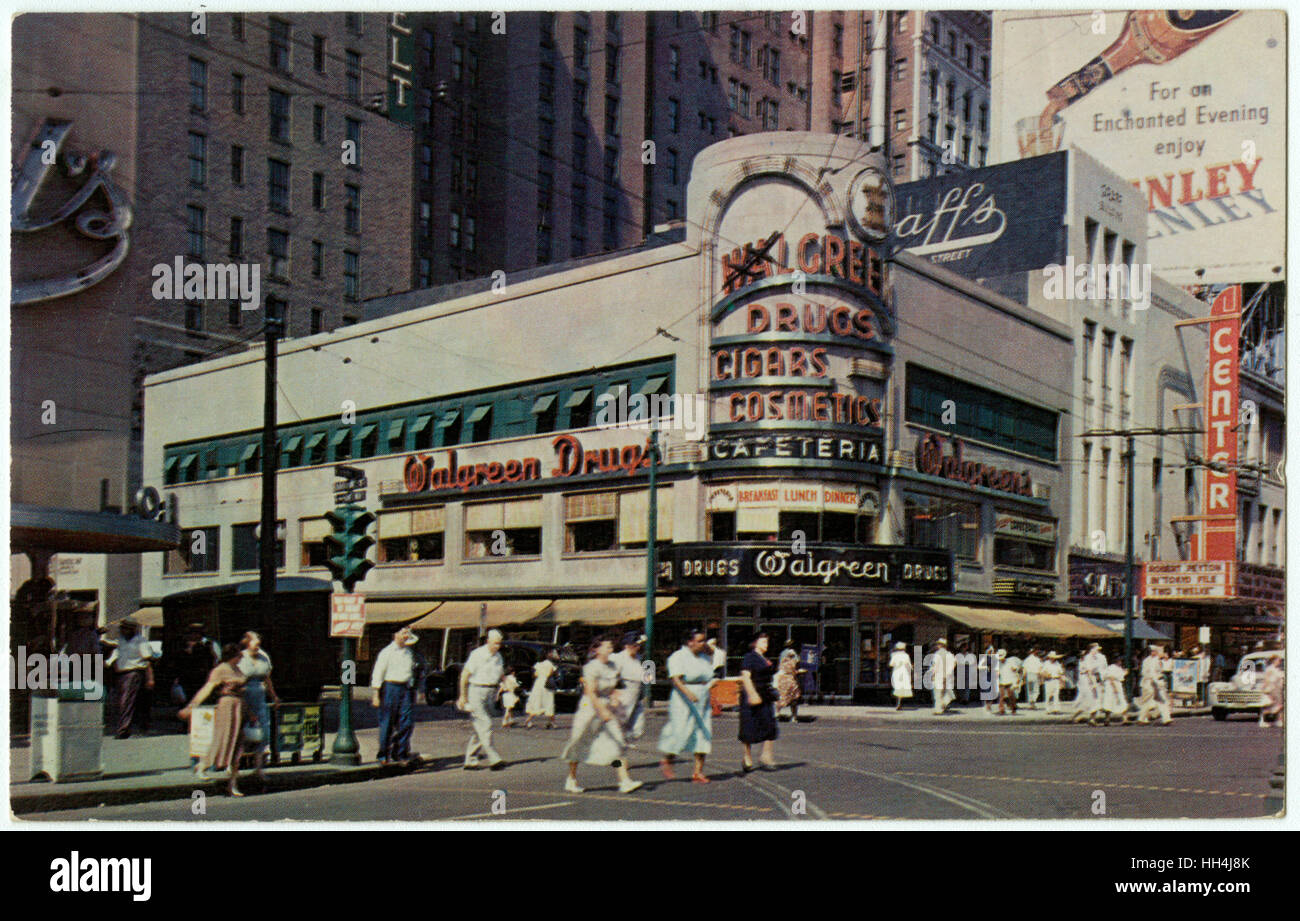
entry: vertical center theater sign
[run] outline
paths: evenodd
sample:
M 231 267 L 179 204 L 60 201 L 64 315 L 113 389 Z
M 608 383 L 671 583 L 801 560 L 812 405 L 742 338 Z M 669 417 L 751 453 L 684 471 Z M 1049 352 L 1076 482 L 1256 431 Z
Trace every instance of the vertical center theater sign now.
M 705 228 L 713 229 L 712 252 L 704 267 L 710 304 L 707 373 L 710 414 L 709 460 L 734 467 L 778 465 L 784 461 L 817 466 L 874 466 L 882 464 L 885 387 L 893 354 L 894 318 L 889 305 L 888 246 L 895 196 L 882 157 L 876 154 L 833 170 L 818 168 L 812 157 L 758 155 L 737 160 L 722 187 L 714 191 Z

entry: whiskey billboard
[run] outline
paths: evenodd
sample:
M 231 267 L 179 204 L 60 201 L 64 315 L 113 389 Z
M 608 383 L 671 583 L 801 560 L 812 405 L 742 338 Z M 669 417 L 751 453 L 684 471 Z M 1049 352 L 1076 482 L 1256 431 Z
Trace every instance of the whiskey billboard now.
M 1167 10 L 1060 12 L 1022 10 L 994 13 L 994 46 L 992 162 L 1011 161 L 1076 146 L 1129 180 L 1148 201 L 1149 259 L 1155 271 L 1176 284 L 1275 280 L 1274 266 L 1284 266 L 1286 21 L 1283 12 Z

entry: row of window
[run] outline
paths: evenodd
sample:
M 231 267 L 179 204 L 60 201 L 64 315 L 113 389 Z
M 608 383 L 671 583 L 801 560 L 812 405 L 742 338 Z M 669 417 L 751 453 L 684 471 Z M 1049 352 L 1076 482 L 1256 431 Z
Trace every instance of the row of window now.
M 976 73 L 975 47 L 971 42 L 967 41 L 963 43 L 960 57 L 958 51 L 958 37 L 956 31 L 949 29 L 947 33 L 947 54 L 953 61 L 961 63 L 968 72 Z M 935 49 L 943 48 L 942 35 L 942 27 L 939 17 L 931 18 L 930 42 Z M 979 56 L 978 71 L 981 80 L 986 83 L 990 80 L 989 57 L 986 53 Z
M 360 413 L 351 425 L 334 420 L 280 427 L 280 469 L 340 462 L 345 460 L 454 446 L 503 438 L 583 428 L 609 421 L 599 415 L 611 399 L 633 407 L 635 395 L 652 396 L 671 392 L 671 362 L 657 362 L 634 366 L 600 376 L 585 375 L 541 384 L 525 385 L 383 411 Z M 261 441 L 258 432 L 199 444 L 172 446 L 165 451 L 164 478 L 168 485 L 257 472 L 261 469 Z
M 564 554 L 578 554 L 644 550 L 648 539 L 649 490 L 629 490 L 564 495 Z M 468 504 L 462 506 L 463 558 L 469 560 L 503 557 L 535 557 L 541 555 L 544 527 L 541 497 Z M 446 506 L 380 512 L 377 517 L 376 562 L 379 566 L 441 561 L 445 558 Z M 185 528 L 180 546 L 164 554 L 164 575 L 220 572 L 220 526 Z M 325 568 L 329 552 L 325 540 L 332 528 L 324 517 L 299 520 L 299 570 Z M 231 571 L 252 571 L 260 566 L 260 527 L 257 522 L 231 525 Z M 660 486 L 656 496 L 656 545 L 672 542 L 672 486 Z M 285 568 L 285 521 L 276 526 L 276 568 Z
M 1056 461 L 1058 454 L 1057 435 L 1058 413 L 908 362 L 906 369 L 906 421 L 915 423 L 1048 461 Z

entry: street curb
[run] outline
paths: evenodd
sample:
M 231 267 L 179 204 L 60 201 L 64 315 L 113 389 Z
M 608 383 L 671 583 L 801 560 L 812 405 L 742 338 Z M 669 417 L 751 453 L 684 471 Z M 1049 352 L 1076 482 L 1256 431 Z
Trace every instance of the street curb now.
M 225 781 L 220 779 L 198 781 L 191 784 L 170 784 L 159 787 L 133 787 L 103 790 L 62 791 L 52 788 L 49 793 L 10 795 L 10 810 L 13 815 L 28 815 L 60 811 L 191 798 L 193 791 L 201 790 L 208 796 L 226 797 Z M 421 765 L 410 769 L 401 766 L 372 764 L 288 775 L 277 777 L 274 768 L 268 768 L 268 782 L 265 788 L 257 790 L 257 796 L 282 792 L 357 782 L 415 772 L 430 767 L 430 759 L 425 759 Z M 247 783 L 250 789 L 256 789 L 257 781 L 249 771 Z
M 1041 711 L 1025 711 L 1000 717 L 986 715 L 972 710 L 966 720 L 960 719 L 968 714 L 958 709 L 938 716 L 930 712 L 905 711 L 899 712 L 890 708 L 883 712 L 820 712 L 809 715 L 814 717 L 814 721 L 830 720 L 837 721 L 860 721 L 866 719 L 877 719 L 889 722 L 913 722 L 955 724 L 959 722 L 965 724 L 979 724 L 1004 722 L 1014 725 L 1049 724 L 1067 724 L 1071 722 L 1074 713 L 1053 714 L 1049 716 Z M 1172 712 L 1171 717 L 1176 718 L 1210 716 L 1210 709 L 1185 712 Z M 808 725 L 801 718 L 800 725 Z M 782 725 L 791 725 L 783 721 Z

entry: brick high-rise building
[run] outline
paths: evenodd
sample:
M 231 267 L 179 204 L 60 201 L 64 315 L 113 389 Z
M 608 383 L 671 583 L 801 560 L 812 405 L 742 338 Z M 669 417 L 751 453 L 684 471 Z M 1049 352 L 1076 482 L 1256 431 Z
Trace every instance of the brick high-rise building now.
M 887 146 L 895 183 L 985 165 L 989 142 L 990 16 L 980 11 L 818 11 L 813 17 L 811 130 L 857 137 Z M 873 104 L 884 104 L 885 111 L 872 113 Z M 883 28 L 888 38 L 876 42 Z

